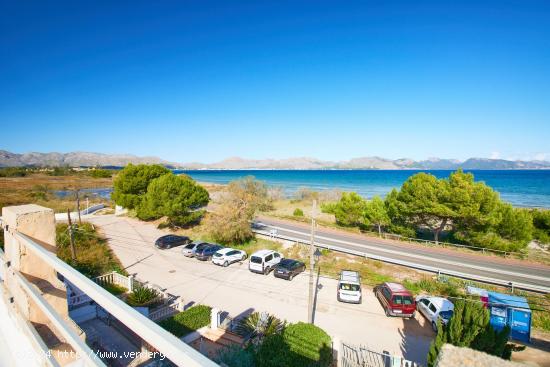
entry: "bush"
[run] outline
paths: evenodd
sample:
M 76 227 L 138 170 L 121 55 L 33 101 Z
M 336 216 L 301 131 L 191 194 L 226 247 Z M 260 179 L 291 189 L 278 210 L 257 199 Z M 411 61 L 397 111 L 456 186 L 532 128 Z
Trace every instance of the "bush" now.
M 27 175 L 28 173 L 26 168 L 20 167 L 7 167 L 5 168 L 1 168 L 0 171 L 0 177 L 23 177 Z
M 179 313 L 167 319 L 160 321 L 159 325 L 176 336 L 181 337 L 210 324 L 210 319 L 211 307 L 203 305 L 198 305 L 192 307 L 185 311 Z
M 123 294 L 127 292 L 127 288 L 120 286 L 116 284 L 108 283 L 104 284 L 101 285 L 101 286 L 110 293 L 116 296 Z
M 267 337 L 255 353 L 255 362 L 257 367 L 274 367 L 278 366 L 295 367 L 313 366 L 328 367 L 332 362 L 332 348 L 330 336 L 324 331 L 315 325 L 300 322 L 287 326 L 284 330 L 282 334 L 275 334 Z
M 121 264 L 116 256 L 109 247 L 104 239 L 97 234 L 93 226 L 89 223 L 83 221 L 82 225 L 73 225 L 76 256 L 76 260 L 72 260 L 70 245 L 68 226 L 67 224 L 57 224 L 56 229 L 57 257 L 64 261 L 89 278 L 96 277 L 114 271 L 118 272 L 122 274 L 126 274 Z
M 532 212 L 534 230 L 533 233 L 533 237 L 542 243 L 546 244 L 550 243 L 550 210 L 545 210 L 539 209 Z
M 87 170 L 87 174 L 91 177 L 96 178 L 111 178 L 113 173 L 111 170 L 103 169 L 93 169 L 88 171 Z
M 157 290 L 143 286 L 139 286 L 134 289 L 132 293 L 129 294 L 126 300 L 127 304 L 133 307 L 142 307 L 153 306 L 159 302 L 159 294 Z
M 303 217 L 304 215 L 304 213 L 302 209 L 298 208 L 296 208 L 293 213 L 293 216 L 299 217 Z
M 113 192 L 111 197 L 115 203 L 129 209 L 133 209 L 139 206 L 143 197 L 147 191 L 150 182 L 159 177 L 166 174 L 171 173 L 168 169 L 160 165 L 147 165 L 143 164 L 137 165 L 129 164 L 123 169 L 122 169 L 115 179 L 114 184 Z
M 75 172 L 71 169 L 73 168 L 65 167 L 54 167 L 53 170 L 48 173 L 51 176 L 67 176 L 72 174 Z
M 216 357 L 215 356 L 215 361 L 219 364 L 223 363 L 225 365 L 229 367 L 254 367 L 254 356 L 252 348 L 243 348 L 239 345 L 232 344 L 227 347 L 220 349 Z

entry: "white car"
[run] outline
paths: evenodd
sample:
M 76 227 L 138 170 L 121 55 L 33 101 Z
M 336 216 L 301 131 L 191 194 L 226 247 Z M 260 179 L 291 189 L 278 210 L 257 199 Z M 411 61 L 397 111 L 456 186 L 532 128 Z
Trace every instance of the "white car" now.
M 226 267 L 230 264 L 236 262 L 243 261 L 248 257 L 245 251 L 235 249 L 231 248 L 224 248 L 217 251 L 212 257 L 212 261 L 214 264 L 221 265 Z
M 280 253 L 270 250 L 265 249 L 256 252 L 251 255 L 249 263 L 249 271 L 259 273 L 266 275 L 281 261 L 282 257 Z
M 447 299 L 440 297 L 422 296 L 418 296 L 416 299 L 417 310 L 431 323 L 433 330 L 437 332 L 437 320 L 440 319 L 443 325 L 447 325 L 453 313 L 454 307 L 453 303 Z

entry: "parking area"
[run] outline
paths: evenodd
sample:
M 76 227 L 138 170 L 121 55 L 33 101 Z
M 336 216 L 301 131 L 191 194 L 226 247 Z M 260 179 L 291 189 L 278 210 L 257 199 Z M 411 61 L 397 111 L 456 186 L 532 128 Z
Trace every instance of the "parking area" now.
M 139 279 L 160 285 L 172 294 L 182 296 L 186 303 L 206 304 L 228 312 L 233 318 L 255 311 L 266 311 L 291 322 L 307 321 L 309 275 L 304 272 L 291 281 L 275 278 L 272 273 L 268 276 L 252 273 L 248 269 L 248 260 L 230 265 L 226 268 L 215 265 L 208 261 L 202 261 L 182 256 L 180 247 L 167 250 L 158 250 L 152 245 L 157 238 L 167 233 L 151 224 L 129 218 L 106 215 L 90 219 L 108 239 L 110 246 L 130 273 L 135 273 Z M 317 290 L 315 306 L 315 324 L 327 331 L 333 337 L 351 344 L 368 346 L 372 350 L 400 355 L 409 360 L 424 364 L 430 343 L 434 336 L 430 326 L 417 312 L 416 319 L 387 318 L 371 289 L 363 288 L 363 303 L 358 305 L 339 303 L 336 298 L 337 280 L 322 277 L 316 278 Z

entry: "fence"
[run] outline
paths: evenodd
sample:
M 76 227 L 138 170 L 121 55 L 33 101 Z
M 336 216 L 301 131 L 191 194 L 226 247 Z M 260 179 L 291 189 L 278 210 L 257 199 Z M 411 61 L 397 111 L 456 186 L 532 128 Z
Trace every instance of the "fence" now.
M 3 281 L 5 278 L 5 268 L 4 266 L 5 262 L 4 257 L 5 255 L 1 248 L 0 250 L 0 281 Z
M 339 366 L 344 367 L 419 367 L 419 365 L 411 361 L 406 360 L 399 356 L 395 356 L 388 353 L 381 353 L 373 351 L 364 346 L 355 346 L 341 343 L 340 354 L 341 352 Z

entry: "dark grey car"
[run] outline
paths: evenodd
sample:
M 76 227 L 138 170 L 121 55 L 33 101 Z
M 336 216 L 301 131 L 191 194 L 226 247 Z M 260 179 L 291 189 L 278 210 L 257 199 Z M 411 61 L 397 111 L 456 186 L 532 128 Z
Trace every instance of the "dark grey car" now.
M 214 253 L 223 248 L 223 246 L 214 244 L 210 244 L 203 247 L 195 251 L 195 258 L 202 261 L 211 260 L 211 259 L 214 254 Z

